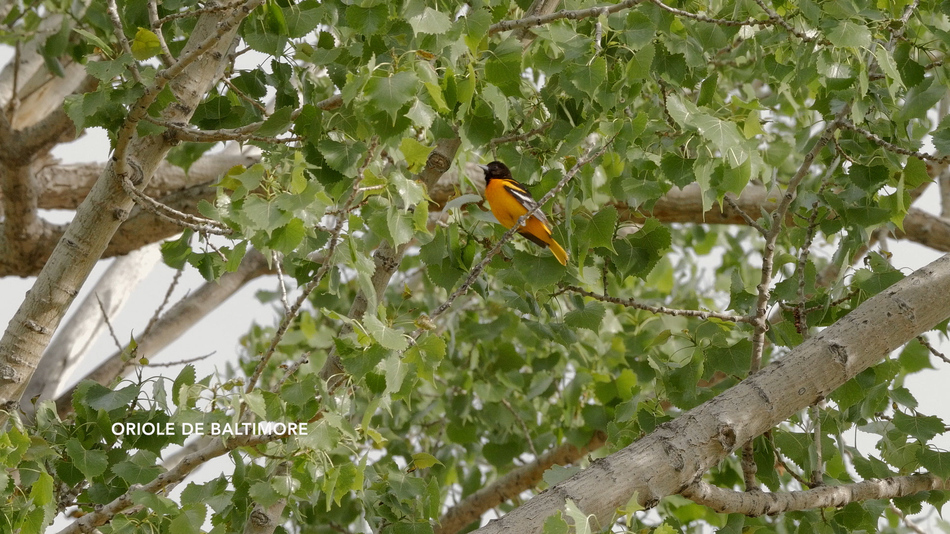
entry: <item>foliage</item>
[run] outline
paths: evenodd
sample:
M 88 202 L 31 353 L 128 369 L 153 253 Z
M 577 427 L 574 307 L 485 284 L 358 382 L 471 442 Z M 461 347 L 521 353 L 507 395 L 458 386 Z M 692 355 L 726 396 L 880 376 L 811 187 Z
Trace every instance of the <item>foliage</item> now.
M 109 388 L 83 383 L 74 396 L 75 415 L 63 422 L 48 403 L 40 406 L 34 426 L 13 425 L 0 439 L 0 463 L 18 473 L 0 472 L 2 531 L 41 532 L 61 509 L 93 510 L 130 491 L 137 509 L 100 528 L 104 532 L 197 532 L 202 523 L 221 533 L 242 531 L 252 506 L 286 500 L 285 521 L 299 532 L 432 532 L 445 510 L 535 456 L 565 443 L 583 447 L 605 431 L 609 453 L 732 386 L 757 367 L 753 338 L 767 335 L 764 364 L 903 277 L 883 252 L 864 253 L 877 230 L 900 228 L 916 190 L 932 180 L 919 156 L 930 136 L 939 155 L 949 154 L 947 120 L 935 126 L 931 109 L 947 96 L 950 31 L 946 2 L 762 2 L 741 0 L 630 3 L 614 10 L 582 11 L 600 5 L 586 0 L 561 3 L 581 14 L 532 25 L 504 26 L 525 16 L 527 1 L 366 0 L 361 2 L 268 0 L 242 22 L 240 51 L 261 59 L 255 69 L 230 69 L 196 109 L 190 127 L 211 131 L 256 125 L 253 136 L 240 139 L 263 150 L 260 162 L 222 176 L 213 202 L 201 202 L 197 211 L 229 229 L 227 240 L 189 231 L 162 247 L 168 265 L 194 267 L 210 281 L 236 269 L 250 248 L 279 257 L 282 275 L 313 291 L 286 331 L 254 327 L 242 341 L 245 354 L 228 383 L 186 367 L 174 378 L 124 380 Z M 950 476 L 948 454 L 929 443 L 946 429 L 941 419 L 920 412 L 905 377 L 931 366 L 928 348 L 914 341 L 842 386 L 819 411 L 821 458 L 816 457 L 814 413 L 800 413 L 753 444 L 758 483 L 769 490 L 797 489 L 818 468 L 824 484 L 837 484 L 923 471 Z M 157 77 L 161 47 L 143 2 L 119 2 L 119 13 L 132 56 L 122 50 L 104 3 L 93 2 L 81 16 L 62 18 L 62 31 L 45 38 L 45 56 L 51 71 L 66 57 L 84 62 L 98 89 L 66 98 L 65 107 L 77 129 L 103 127 L 114 136 L 151 79 Z M 479 174 L 466 174 L 465 162 L 505 161 L 538 198 L 570 177 L 546 211 L 571 258 L 568 268 L 523 238 L 509 239 L 478 275 L 475 270 L 504 232 L 474 203 L 439 205 L 416 176 L 439 141 L 457 137 L 462 143 L 452 167 L 458 193 L 473 193 Z M 158 460 L 183 441 L 182 424 L 236 423 L 245 411 L 259 421 L 310 421 L 308 434 L 229 453 L 234 471 L 205 483 L 188 483 L 178 500 L 136 489 L 165 471 Z M 881 500 L 759 518 L 723 514 L 674 495 L 658 505 L 662 525 L 631 507 L 625 529 L 694 532 L 703 529 L 837 532 L 901 528 Z M 785 220 L 749 212 L 757 226 L 669 224 L 653 209 L 671 189 L 699 183 L 703 211 L 724 206 L 749 187 L 765 186 L 777 200 L 791 181 L 797 193 Z M 2 42 L 34 37 L 41 21 L 70 7 L 67 2 L 19 2 L 3 22 Z M 179 54 L 198 16 L 170 17 L 202 7 L 183 0 L 159 3 L 163 39 L 174 57 Z M 545 532 L 596 531 L 625 516 L 588 518 L 572 503 L 545 523 Z M 664 314 L 580 294 L 576 289 L 673 309 L 718 311 L 733 319 Z M 138 135 L 168 135 L 180 127 L 156 119 L 175 98 L 166 90 L 152 104 Z M 387 242 L 399 267 L 386 290 L 374 288 L 374 252 Z M 721 487 L 742 489 L 743 469 L 737 456 L 712 469 L 705 478 Z M 214 145 L 187 140 L 172 150 L 168 160 L 186 169 Z M 892 501 L 905 514 L 947 501 L 945 492 L 934 491 Z M 147 422 L 179 429 L 169 435 L 116 435 L 112 425 Z M 320 373 L 337 357 L 349 381 L 337 390 Z M 876 451 L 861 450 L 849 439 L 857 428 L 879 436 Z M 758 302 L 762 262 L 775 262 L 766 302 Z M 465 282 L 472 289 L 438 317 L 428 317 Z M 749 322 L 767 307 L 768 333 Z M 765 233 L 777 225 L 773 254 L 763 246 Z M 578 170 L 574 164 L 601 148 L 604 154 Z M 366 313 L 353 317 L 350 305 L 363 297 Z

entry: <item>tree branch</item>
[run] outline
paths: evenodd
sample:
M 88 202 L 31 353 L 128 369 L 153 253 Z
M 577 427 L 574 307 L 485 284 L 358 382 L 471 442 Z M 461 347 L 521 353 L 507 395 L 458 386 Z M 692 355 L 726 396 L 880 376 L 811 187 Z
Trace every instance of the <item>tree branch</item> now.
M 536 15 L 516 20 L 507 20 L 492 24 L 489 28 L 488 35 L 492 35 L 509 30 L 535 27 L 547 24 L 554 21 L 564 19 L 575 20 L 607 14 L 615 13 L 641 3 L 647 0 L 627 0 L 610 6 L 602 6 L 578 10 L 564 10 L 544 15 Z
M 115 515 L 132 506 L 133 491 L 145 491 L 151 493 L 157 493 L 167 487 L 184 479 L 191 471 L 213 459 L 239 447 L 257 446 L 280 438 L 275 435 L 265 435 L 263 436 L 247 436 L 235 437 L 225 440 L 214 440 L 204 448 L 183 458 L 181 462 L 166 472 L 159 475 L 151 482 L 127 491 L 107 504 L 98 507 L 93 511 L 76 520 L 73 524 L 61 530 L 59 534 L 81 534 L 93 532 L 95 528 L 109 522 Z
M 681 493 L 703 473 L 720 462 L 737 448 L 803 409 L 826 397 L 832 391 L 900 346 L 950 316 L 950 299 L 944 298 L 950 291 L 950 255 L 945 255 L 863 303 L 852 312 L 797 347 L 788 354 L 711 400 L 658 427 L 655 431 L 621 450 L 595 462 L 586 470 L 538 495 L 504 517 L 477 530 L 479 534 L 505 533 L 538 534 L 543 531 L 543 519 L 564 508 L 566 499 L 571 499 L 584 513 L 597 516 L 603 524 L 635 494 L 640 505 L 652 508 L 666 495 Z
M 554 465 L 565 465 L 572 464 L 584 458 L 588 453 L 598 449 L 605 444 L 607 437 L 604 432 L 598 431 L 585 446 L 579 449 L 573 445 L 565 443 L 539 456 L 535 461 L 513 470 L 493 482 L 470 495 L 454 506 L 450 508 L 440 517 L 438 525 L 434 527 L 435 534 L 454 534 L 475 521 L 488 510 L 516 497 L 523 492 L 536 486 L 542 479 L 544 472 Z
M 160 258 L 158 246 L 139 249 L 127 255 L 116 259 L 97 282 L 90 293 L 78 307 L 69 320 L 60 330 L 44 354 L 41 364 L 46 372 L 34 374 L 24 394 L 27 399 L 37 398 L 41 400 L 53 398 L 58 389 L 96 341 L 105 326 L 97 309 L 97 301 L 103 302 L 108 316 L 116 316 L 131 296 L 133 290 L 151 271 Z M 32 403 L 23 405 L 23 411 L 30 415 L 33 407 Z
M 624 299 L 590 292 L 575 286 L 565 286 L 563 290 L 572 292 L 604 302 L 608 302 L 647 311 L 656 314 L 662 314 L 674 316 L 695 317 L 704 320 L 714 318 L 731 322 L 752 324 L 754 320 L 752 317 L 718 312 L 682 309 L 671 309 L 664 306 L 653 306 L 637 302 L 633 299 Z
M 836 486 L 823 486 L 808 490 L 787 492 L 740 492 L 721 488 L 700 480 L 685 488 L 681 494 L 685 497 L 699 504 L 707 506 L 720 513 L 738 513 L 748 516 L 772 515 L 793 511 L 827 508 L 838 508 L 854 502 L 902 497 L 929 490 L 944 490 L 950 488 L 950 481 L 928 474 L 916 474 L 912 475 L 892 477 Z
M 153 324 L 148 333 L 137 340 L 137 351 L 140 356 L 149 358 L 177 339 L 251 280 L 270 272 L 266 259 L 260 252 L 252 249 L 246 255 L 237 271 L 224 274 L 216 281 L 206 283 L 175 304 Z M 113 379 L 121 375 L 126 367 L 121 351 L 117 351 L 83 378 L 105 385 L 109 384 Z M 67 417 L 72 411 L 72 390 L 57 398 L 56 403 L 60 417 Z
M 116 180 L 118 176 L 126 174 L 131 161 L 126 161 L 126 149 L 135 155 L 134 169 L 143 188 L 171 147 L 161 136 L 138 137 L 133 135 L 135 127 L 167 80 L 179 102 L 161 112 L 163 120 L 188 121 L 202 97 L 212 85 L 225 60 L 239 22 L 263 0 L 249 0 L 242 8 L 221 16 L 210 15 L 201 17 L 196 24 L 182 57 L 176 65 L 157 74 L 155 83 L 132 108 L 121 130 L 116 152 L 86 199 L 77 210 L 76 215 L 40 273 L 33 287 L 20 306 L 0 340 L 0 408 L 6 411 L 0 414 L 0 425 L 5 423 L 9 413 L 15 409 L 50 339 L 83 283 L 132 206 L 132 202 Z

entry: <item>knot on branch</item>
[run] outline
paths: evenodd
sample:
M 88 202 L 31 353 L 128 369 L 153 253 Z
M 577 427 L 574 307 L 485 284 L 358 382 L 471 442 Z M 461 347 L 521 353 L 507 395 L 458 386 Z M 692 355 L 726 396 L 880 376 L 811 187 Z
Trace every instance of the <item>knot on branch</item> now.
M 731 424 L 723 422 L 718 426 L 717 436 L 720 443 L 724 450 L 731 452 L 736 445 L 737 439 L 736 431 Z
M 444 174 L 449 168 L 451 164 L 451 159 L 442 154 L 437 151 L 432 151 L 427 158 L 426 166 L 426 170 L 437 172 L 440 174 Z

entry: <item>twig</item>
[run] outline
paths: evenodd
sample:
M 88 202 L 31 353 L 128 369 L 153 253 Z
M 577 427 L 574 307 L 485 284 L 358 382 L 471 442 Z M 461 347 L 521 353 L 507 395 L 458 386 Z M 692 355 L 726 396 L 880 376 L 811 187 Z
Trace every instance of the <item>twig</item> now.
M 798 261 L 799 284 L 798 289 L 799 302 L 795 309 L 795 320 L 796 328 L 803 337 L 807 338 L 808 334 L 806 314 L 804 312 L 806 299 L 805 292 L 807 262 L 817 226 L 818 204 L 817 199 L 813 204 L 809 218 L 806 233 L 805 241 L 801 248 Z M 839 153 L 828 168 L 823 179 L 817 195 L 819 199 L 830 182 L 830 178 L 840 163 L 841 157 Z
M 220 44 L 221 39 L 246 17 L 248 13 L 261 4 L 264 0 L 248 0 L 238 3 L 242 7 L 232 6 L 233 11 L 229 17 L 219 22 L 214 33 L 210 35 L 189 52 L 181 55 L 173 65 L 157 72 L 153 83 L 145 92 L 132 106 L 126 119 L 117 133 L 116 142 L 111 160 L 114 166 L 114 173 L 121 178 L 128 176 L 127 152 L 129 144 L 133 139 L 137 125 L 144 117 L 148 116 L 148 109 L 168 83 L 183 72 L 186 68 L 203 56 L 210 50 Z
M 153 367 L 172 367 L 176 366 L 185 365 L 206 359 L 214 355 L 215 351 L 207 354 L 200 356 L 170 362 L 154 363 L 150 361 L 146 366 Z
M 925 153 L 911 150 L 896 145 L 885 140 L 877 135 L 846 120 L 841 120 L 840 124 L 842 128 L 850 130 L 861 135 L 870 141 L 890 151 L 903 155 L 914 157 L 918 159 L 943 164 L 950 164 L 950 156 L 944 156 L 940 157 Z
M 734 198 L 732 194 L 730 192 L 724 196 L 724 199 L 729 206 L 744 219 L 748 225 L 756 230 L 764 236 L 768 233 L 766 229 L 760 225 L 760 224 L 741 208 Z
M 757 287 L 758 295 L 755 311 L 753 342 L 753 351 L 750 369 L 750 374 L 759 370 L 765 343 L 765 334 L 768 328 L 766 321 L 767 313 L 766 308 L 771 291 L 772 273 L 776 241 L 783 226 L 783 222 L 792 202 L 795 198 L 797 187 L 807 175 L 815 158 L 818 154 L 831 139 L 850 107 L 846 106 L 829 125 L 808 154 L 806 154 L 797 172 L 790 180 L 781 201 L 771 214 L 772 224 L 767 235 L 763 259 L 761 280 Z
M 820 416 L 822 401 L 811 407 L 811 414 L 813 425 L 813 438 L 815 450 L 815 454 L 814 463 L 811 475 L 811 487 L 816 487 L 824 484 L 823 477 L 823 465 L 821 421 Z
M 525 438 L 532 453 L 535 458 L 538 458 L 538 454 L 530 434 L 528 427 L 524 421 L 511 405 L 507 399 L 503 398 L 501 400 L 502 403 L 516 419 L 519 423 L 525 436 Z
M 153 199 L 136 188 L 128 176 L 116 175 L 120 177 L 120 182 L 124 190 L 133 200 L 138 205 L 150 213 L 179 226 L 189 228 L 200 234 L 211 234 L 227 236 L 233 234 L 233 230 L 220 222 L 188 214 L 174 209 Z
M 146 116 L 142 119 L 166 129 L 165 135 L 169 140 L 208 143 L 232 141 L 240 142 L 249 141 L 255 141 L 269 143 L 286 143 L 300 141 L 304 139 L 298 136 L 285 138 L 269 137 L 254 135 L 253 132 L 257 130 L 263 125 L 263 120 L 233 129 L 205 130 L 196 129 Z M 291 120 L 299 113 L 295 111 L 291 116 Z
M 96 299 L 104 320 L 108 328 L 108 330 L 118 350 L 121 351 L 123 350 L 123 345 L 119 341 L 115 333 L 109 317 L 107 312 L 101 300 L 97 293 Z
M 95 510 L 85 515 L 67 527 L 61 530 L 59 534 L 76 534 L 94 532 L 95 528 L 108 522 L 118 514 L 132 506 L 134 492 L 140 490 L 150 493 L 157 494 L 167 487 L 184 479 L 191 471 L 213 459 L 239 447 L 255 446 L 273 441 L 282 437 L 277 435 L 231 437 L 226 440 L 214 440 L 206 447 L 186 456 L 174 467 L 156 477 L 152 481 L 125 492 L 107 504 L 97 506 Z
M 243 2 L 240 0 L 219 5 L 215 4 L 210 4 L 206 7 L 180 13 L 172 14 L 162 18 L 158 22 L 161 26 L 168 22 L 182 18 L 194 17 L 199 15 L 232 10 L 240 6 Z
M 597 294 L 575 286 L 568 285 L 563 287 L 561 291 L 569 291 L 604 302 L 608 302 L 647 311 L 656 314 L 662 314 L 674 316 L 695 317 L 704 320 L 714 318 L 730 322 L 753 324 L 754 319 L 749 316 L 723 313 L 719 312 L 682 309 L 671 309 L 664 306 L 653 306 L 635 301 L 634 299 L 625 299 L 602 294 Z
M 512 142 L 524 141 L 542 133 L 553 126 L 553 122 L 549 122 L 522 134 L 511 134 L 492 139 L 489 143 L 489 147 L 493 147 L 502 144 Z
M 771 215 L 772 219 L 771 227 L 765 237 L 766 242 L 762 256 L 761 278 L 757 288 L 758 293 L 753 321 L 752 354 L 750 364 L 749 375 L 760 370 L 762 356 L 764 352 L 766 333 L 768 329 L 767 316 L 767 306 L 770 295 L 776 243 L 783 226 L 783 222 L 792 202 L 795 198 L 798 186 L 807 175 L 815 158 L 818 154 L 831 139 L 846 114 L 850 110 L 850 106 L 845 106 L 825 130 L 812 149 L 804 158 L 796 174 L 790 179 L 783 198 Z M 757 489 L 753 445 L 751 440 L 743 444 L 741 458 L 743 477 L 747 490 Z
M 912 531 L 919 534 L 927 534 L 919 526 L 912 521 L 895 505 L 892 502 L 889 506 L 889 509 L 902 520 L 907 528 Z
M 284 375 L 281 379 L 274 384 L 271 390 L 272 392 L 276 393 L 279 388 L 303 365 L 309 363 L 309 357 L 312 351 L 307 351 L 302 356 L 286 367 Z
M 147 9 L 151 28 L 158 38 L 161 50 L 160 57 L 163 64 L 166 68 L 174 63 L 174 58 L 171 53 L 163 34 L 162 29 L 162 24 L 158 16 L 157 5 L 157 0 L 148 0 L 147 5 Z
M 148 336 L 151 330 L 160 317 L 165 307 L 168 303 L 172 294 L 178 283 L 183 272 L 183 269 L 177 269 L 162 301 L 149 321 L 140 336 L 142 338 Z
M 130 44 L 124 32 L 124 30 L 115 0 L 108 0 L 107 5 L 107 11 L 114 28 L 116 36 L 124 53 L 131 57 L 133 56 Z M 129 65 L 129 69 L 135 81 L 140 84 L 142 83 L 142 78 L 134 61 Z
M 475 521 L 486 511 L 510 499 L 515 498 L 524 491 L 533 487 L 541 481 L 544 472 L 553 465 L 565 465 L 577 462 L 590 452 L 601 448 L 607 440 L 607 434 L 598 430 L 585 447 L 579 449 L 567 442 L 541 455 L 533 462 L 515 469 L 484 487 L 478 490 L 447 510 L 440 518 L 434 529 L 436 534 L 455 534 L 471 523 Z
M 490 35 L 514 29 L 538 27 L 557 20 L 564 19 L 575 20 L 597 16 L 605 13 L 610 14 L 632 7 L 647 0 L 626 0 L 608 7 L 596 7 L 578 10 L 563 10 L 548 15 L 532 16 L 521 19 L 501 21 L 490 26 L 487 34 Z
M 902 15 L 903 16 L 899 19 L 900 25 L 895 30 L 890 39 L 890 43 L 894 43 L 900 39 L 901 39 L 906 29 L 906 26 L 910 18 L 917 9 L 919 5 L 920 0 L 912 0 L 914 1 L 906 6 Z
M 268 347 L 261 358 L 253 373 L 248 379 L 246 390 L 248 392 L 252 391 L 256 385 L 267 363 L 274 353 L 278 345 L 309 296 L 321 282 L 333 262 L 325 261 L 316 272 L 311 280 L 301 288 L 301 293 L 283 318 Z M 375 136 L 368 147 L 366 156 L 361 166 L 358 170 L 348 197 L 344 202 L 344 211 L 356 198 L 366 169 L 372 161 L 379 140 Z M 344 225 L 345 217 L 339 217 L 333 229 L 329 238 L 326 258 L 331 258 L 339 242 L 339 238 Z
M 703 22 L 724 26 L 730 26 L 734 27 L 743 26 L 751 26 L 755 25 L 770 26 L 777 24 L 776 20 L 770 18 L 765 20 L 749 19 L 744 21 L 736 20 L 712 18 L 706 15 L 693 13 L 681 10 L 667 5 L 658 0 L 649 0 L 662 9 L 679 16 Z
M 825 39 L 809 36 L 793 27 L 790 23 L 773 10 L 767 6 L 763 0 L 755 0 L 762 10 L 768 14 L 770 20 L 781 26 L 787 31 L 800 39 L 804 42 L 815 42 L 827 46 L 832 44 Z
M 284 274 L 282 270 L 280 259 L 276 251 L 272 251 L 272 255 L 271 259 L 275 266 L 276 267 L 281 296 L 281 300 L 285 314 L 289 314 L 291 310 L 287 295 L 287 291 Z
M 950 364 L 950 358 L 949 358 L 941 352 L 934 348 L 930 343 L 925 336 L 921 335 L 916 338 L 918 341 L 920 343 L 929 350 L 931 354 L 937 357 L 946 363 Z
M 242 91 L 237 88 L 230 79 L 226 78 L 222 80 L 228 87 L 228 88 L 241 98 L 259 110 L 262 114 L 266 114 L 266 108 L 259 102 L 253 99 L 248 96 Z

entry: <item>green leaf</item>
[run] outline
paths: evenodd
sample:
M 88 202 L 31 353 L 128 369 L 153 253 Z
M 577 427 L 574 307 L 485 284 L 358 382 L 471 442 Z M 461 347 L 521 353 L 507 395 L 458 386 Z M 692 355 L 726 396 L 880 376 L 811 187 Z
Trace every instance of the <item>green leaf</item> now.
M 54 482 L 52 477 L 44 471 L 41 471 L 37 479 L 30 488 L 30 498 L 36 505 L 43 506 L 53 502 L 53 496 Z
M 187 398 L 182 398 L 182 387 L 190 386 L 195 384 L 196 371 L 194 365 L 188 364 L 183 367 L 174 381 L 172 389 L 172 399 L 175 404 L 180 407 L 186 404 Z
M 587 235 L 588 243 L 591 248 L 601 247 L 616 253 L 613 244 L 613 238 L 619 216 L 617 209 L 613 206 L 606 206 L 595 213 L 591 219 Z
M 289 254 L 295 250 L 302 242 L 306 234 L 306 230 L 304 226 L 304 222 L 298 218 L 293 218 L 288 223 L 273 230 L 271 238 L 266 245 L 272 249 L 285 254 Z
M 291 221 L 292 215 L 289 213 L 279 208 L 277 203 L 266 199 L 255 194 L 247 197 L 243 207 L 243 212 L 255 226 L 254 230 L 261 230 L 269 234 L 275 229 Z
M 713 372 L 718 370 L 732 376 L 743 377 L 748 373 L 751 362 L 752 348 L 751 343 L 747 338 L 727 347 L 710 347 L 706 349 L 705 376 L 711 377 Z
M 92 33 L 82 29 L 78 28 L 73 28 L 72 32 L 73 31 L 83 36 L 85 40 L 104 51 L 108 51 L 111 50 L 111 46 L 103 40 L 96 35 Z
M 544 522 L 543 527 L 543 534 L 569 534 L 570 530 L 568 524 L 562 519 L 560 509 L 554 514 L 547 517 Z
M 593 519 L 595 524 L 597 522 L 595 516 L 589 516 L 585 513 L 576 505 L 572 499 L 565 499 L 565 510 L 567 515 L 572 519 L 574 526 L 574 532 L 577 534 L 592 534 L 593 530 L 590 524 L 590 520 Z
M 339 142 L 328 139 L 324 139 L 318 142 L 318 148 L 320 152 L 324 157 L 331 168 L 347 176 L 354 176 L 358 166 L 365 156 L 366 146 L 363 142 L 345 143 Z
M 379 344 L 388 349 L 396 351 L 402 351 L 409 347 L 408 341 L 402 333 L 387 326 L 374 315 L 368 314 L 363 317 L 363 325 L 367 331 Z
M 937 151 L 941 153 L 950 155 L 950 122 L 944 120 L 939 128 L 932 133 L 932 141 Z
M 837 21 L 837 23 L 827 34 L 828 40 L 834 45 L 838 47 L 868 48 L 871 43 L 871 35 L 870 31 L 866 25 L 854 23 L 848 20 Z
M 617 253 L 613 262 L 614 266 L 623 277 L 634 275 L 645 280 L 649 274 L 672 244 L 671 232 L 656 219 L 647 219 L 639 231 L 633 234 L 614 241 L 614 246 Z
M 905 186 L 909 189 L 914 189 L 933 180 L 927 170 L 927 164 L 915 157 L 908 157 L 903 173 Z
M 446 32 L 451 26 L 451 22 L 449 16 L 430 7 L 426 7 L 421 14 L 409 18 L 408 21 L 416 35 L 421 34 L 441 34 Z
M 407 103 L 416 96 L 417 90 L 420 83 L 415 73 L 410 71 L 401 71 L 387 77 L 373 76 L 366 84 L 367 93 L 377 107 L 385 111 L 395 120 L 397 112 Z
M 292 120 L 291 116 L 294 110 L 292 106 L 286 106 L 277 110 L 269 116 L 254 134 L 265 137 L 274 137 L 288 130 L 292 124 Z
M 603 84 L 607 77 L 607 66 L 606 61 L 603 57 L 598 56 L 588 65 L 579 67 L 572 77 L 572 82 L 577 88 L 586 93 L 592 98 L 597 98 L 599 87 Z
M 565 467 L 555 464 L 544 472 L 542 476 L 544 482 L 550 486 L 553 486 L 571 477 L 582 470 L 579 465 L 573 465 Z
M 190 229 L 186 229 L 179 238 L 173 241 L 167 241 L 161 244 L 161 252 L 165 263 L 174 269 L 182 269 L 192 252 L 190 241 L 193 233 Z
M 945 426 L 943 422 L 939 417 L 933 416 L 909 416 L 897 410 L 894 414 L 893 422 L 896 428 L 922 442 L 926 442 L 938 435 L 943 434 L 945 430 Z
M 444 465 L 437 458 L 430 454 L 425 452 L 420 452 L 412 455 L 413 460 L 412 465 L 419 469 L 425 469 L 433 466 L 434 465 Z
M 943 98 L 947 91 L 947 86 L 940 82 L 934 83 L 936 78 L 926 78 L 921 84 L 909 90 L 904 100 L 904 106 L 893 117 L 899 121 L 907 121 L 913 119 L 925 119 L 929 111 Z
M 202 503 L 195 503 L 185 507 L 181 514 L 176 517 L 170 522 L 168 530 L 169 534 L 201 534 L 201 527 L 205 522 L 207 510 L 206 506 Z
M 485 77 L 488 82 L 498 87 L 506 96 L 518 98 L 521 96 L 522 52 L 520 41 L 510 38 L 498 46 L 485 63 Z
M 632 58 L 628 63 L 626 69 L 626 75 L 629 80 L 639 80 L 648 79 L 650 75 L 655 53 L 655 46 L 651 43 L 634 53 Z
M 668 97 L 667 104 L 670 115 L 676 122 L 685 128 L 697 130 L 705 138 L 711 142 L 730 167 L 734 168 L 745 162 L 750 156 L 745 137 L 740 132 L 736 123 L 719 119 L 689 101 L 675 94 Z
M 132 64 L 132 59 L 128 54 L 124 54 L 113 60 L 97 61 L 91 61 L 86 64 L 86 69 L 88 73 L 101 81 L 108 82 L 124 73 L 128 65 Z
M 161 52 L 161 46 L 158 36 L 153 32 L 145 28 L 138 28 L 134 39 L 130 44 L 133 57 L 137 60 L 141 61 L 157 55 Z
M 596 301 L 584 302 L 582 306 L 567 313 L 564 318 L 564 322 L 569 326 L 575 328 L 584 328 L 594 332 L 598 332 L 606 312 L 606 309 L 602 303 Z
M 109 412 L 121 408 L 127 408 L 132 401 L 138 396 L 140 390 L 138 385 L 130 385 L 118 390 L 114 391 L 98 384 L 92 384 L 88 389 L 84 398 L 84 403 L 94 410 L 103 410 Z
M 410 172 L 419 172 L 425 165 L 429 155 L 432 151 L 431 147 L 423 144 L 411 137 L 405 137 L 400 141 L 399 149 L 405 158 L 409 168 Z
M 77 439 L 71 438 L 66 443 L 65 449 L 68 454 L 70 459 L 75 467 L 80 470 L 87 479 L 92 479 L 104 473 L 109 464 L 107 456 L 105 451 L 97 450 L 86 450 Z
M 112 468 L 113 472 L 124 480 L 129 484 L 144 484 L 153 481 L 157 475 L 164 471 L 156 465 L 148 466 L 144 466 L 129 460 L 125 460 L 115 464 Z

